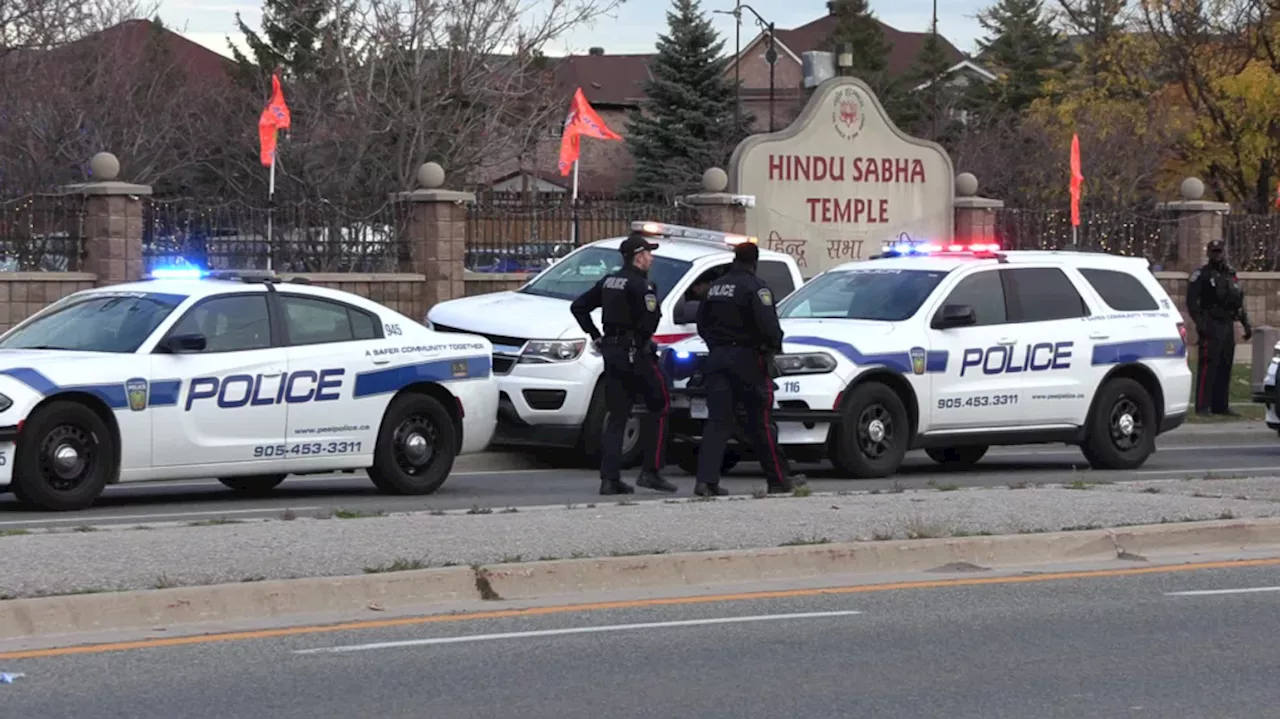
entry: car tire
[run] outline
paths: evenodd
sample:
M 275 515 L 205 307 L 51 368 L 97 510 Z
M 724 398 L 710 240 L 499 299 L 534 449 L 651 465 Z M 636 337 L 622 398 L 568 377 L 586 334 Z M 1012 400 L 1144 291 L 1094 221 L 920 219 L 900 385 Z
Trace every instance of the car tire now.
M 287 476 L 283 474 L 276 475 L 259 475 L 218 478 L 218 481 L 228 488 L 242 495 L 249 496 L 264 496 L 270 494 Z
M 425 394 L 405 393 L 396 397 L 390 404 L 384 415 L 374 449 L 374 465 L 368 469 L 368 475 L 376 487 L 384 493 L 400 495 L 426 495 L 436 492 L 447 480 L 457 455 L 457 435 L 453 420 L 440 402 Z
M 698 445 L 685 445 L 678 450 L 676 458 L 676 465 L 689 476 L 696 476 L 698 465 Z M 734 450 L 726 449 L 721 465 L 721 474 L 728 473 L 740 463 L 740 455 Z
M 1087 435 L 1082 447 L 1084 455 L 1094 469 L 1131 470 L 1142 466 L 1155 449 L 1155 439 L 1157 424 L 1155 405 L 1146 389 L 1136 381 L 1126 378 L 1116 378 L 1106 383 L 1098 393 L 1093 410 L 1088 418 Z
M 581 466 L 598 470 L 602 459 L 601 448 L 604 429 L 608 419 L 608 411 L 605 405 L 603 384 L 599 384 L 590 404 L 588 412 L 582 426 L 578 449 L 582 456 Z M 639 418 L 632 416 L 624 433 L 622 453 L 620 465 L 624 470 L 638 466 L 643 458 L 643 448 L 639 440 Z
M 961 446 L 963 447 L 931 448 L 925 450 L 927 455 L 936 462 L 949 466 L 966 466 L 976 464 L 985 455 L 989 448 L 985 446 Z
M 68 511 L 84 509 L 93 505 L 117 470 L 118 449 L 105 421 L 85 404 L 72 401 L 55 401 L 38 409 L 26 420 L 18 440 L 11 487 L 16 497 L 24 504 L 48 511 Z
M 857 479 L 880 478 L 893 474 L 899 469 L 907 451 L 910 434 L 907 411 L 901 399 L 894 390 L 879 382 L 871 381 L 857 386 L 850 394 L 841 411 L 843 416 L 837 428 L 831 454 L 834 465 L 845 474 Z

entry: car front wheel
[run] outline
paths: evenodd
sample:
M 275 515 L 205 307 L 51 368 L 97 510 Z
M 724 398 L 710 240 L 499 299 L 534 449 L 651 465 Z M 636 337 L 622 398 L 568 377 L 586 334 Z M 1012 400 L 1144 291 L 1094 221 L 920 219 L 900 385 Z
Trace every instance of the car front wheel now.
M 452 419 L 440 402 L 430 396 L 419 394 L 403 394 L 393 400 L 385 413 L 374 451 L 374 465 L 367 471 L 377 489 L 389 494 L 422 495 L 434 493 L 446 481 L 456 458 L 457 436 Z
M 12 487 L 15 496 L 25 504 L 49 511 L 64 511 L 84 509 L 92 505 L 101 494 L 116 468 L 118 452 L 106 422 L 87 406 L 75 401 L 55 401 L 37 410 L 25 423 L 18 442 Z
M 843 472 L 855 478 L 879 478 L 895 473 L 903 461 L 910 437 L 907 411 L 901 399 L 893 389 L 879 382 L 869 381 L 854 388 L 845 404 L 831 455 L 833 463 Z

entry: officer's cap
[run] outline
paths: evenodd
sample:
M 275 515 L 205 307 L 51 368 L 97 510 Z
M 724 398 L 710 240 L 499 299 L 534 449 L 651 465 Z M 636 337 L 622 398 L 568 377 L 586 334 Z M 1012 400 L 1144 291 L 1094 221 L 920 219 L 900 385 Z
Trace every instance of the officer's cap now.
M 1225 249 L 1225 242 L 1221 239 L 1212 239 L 1207 245 L 1207 252 L 1222 251 Z
M 735 246 L 734 251 L 735 261 L 744 264 L 754 264 L 758 262 L 759 256 L 759 251 L 758 246 L 754 243 L 741 243 Z
M 619 249 L 621 253 L 624 257 L 629 259 L 642 251 L 651 251 L 657 249 L 659 245 L 649 242 L 644 234 L 639 232 L 632 232 L 623 242 Z

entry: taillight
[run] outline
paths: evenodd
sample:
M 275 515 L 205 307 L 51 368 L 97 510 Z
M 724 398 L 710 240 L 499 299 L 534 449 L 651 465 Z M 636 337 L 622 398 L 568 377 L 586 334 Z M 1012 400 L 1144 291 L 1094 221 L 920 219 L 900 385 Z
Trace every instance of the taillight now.
M 835 400 L 833 404 L 833 410 L 839 410 L 843 394 L 843 390 L 837 394 Z
M 1188 344 L 1187 343 L 1188 333 L 1186 326 L 1184 322 L 1178 322 L 1177 327 L 1184 345 Z
M 696 335 L 696 333 L 677 333 L 673 334 L 667 334 L 653 335 L 652 339 L 655 344 L 662 345 L 666 345 L 673 344 Z

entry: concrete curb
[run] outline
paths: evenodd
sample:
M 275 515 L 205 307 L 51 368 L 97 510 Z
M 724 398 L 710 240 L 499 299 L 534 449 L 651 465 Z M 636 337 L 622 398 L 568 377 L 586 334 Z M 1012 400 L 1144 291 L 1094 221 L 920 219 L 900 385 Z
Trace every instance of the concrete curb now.
M 1147 557 L 1160 553 L 1254 549 L 1280 545 L 1280 518 L 1179 523 L 1071 532 L 811 545 L 776 548 L 549 561 L 470 568 L 442 568 L 356 576 L 270 581 L 0 601 L 0 641 L 92 632 L 147 629 L 202 622 L 246 620 L 295 615 L 368 611 L 373 602 L 384 610 L 409 609 L 450 602 L 545 599 L 586 592 L 687 587 L 744 582 L 812 579 L 827 576 L 928 571 L 961 561 L 993 569 L 1056 562 L 1084 562 Z

